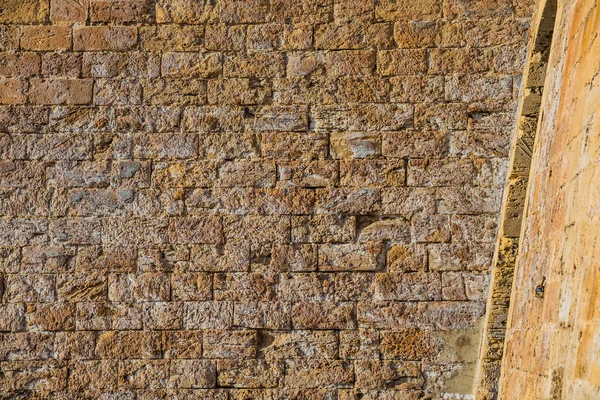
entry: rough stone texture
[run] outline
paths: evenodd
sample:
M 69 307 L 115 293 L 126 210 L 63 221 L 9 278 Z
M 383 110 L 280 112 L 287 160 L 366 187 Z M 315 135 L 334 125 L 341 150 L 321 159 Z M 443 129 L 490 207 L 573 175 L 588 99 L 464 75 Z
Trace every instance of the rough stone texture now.
M 476 376 L 475 391 L 477 399 L 497 399 L 506 332 L 506 325 L 519 251 L 522 222 L 526 213 L 526 194 L 530 179 L 532 159 L 540 114 L 540 101 L 545 88 L 545 80 L 554 32 L 557 8 L 555 0 L 538 2 L 534 21 L 535 25 L 531 32 L 529 43 L 527 63 L 524 73 L 517 119 L 511 152 L 511 157 L 502 206 L 502 209 L 491 276 L 491 284 L 488 296 L 486 319 L 483 332 L 479 363 Z M 454 296 L 466 289 L 457 285 L 450 285 L 446 288 L 449 295 Z M 461 233 L 469 235 L 468 230 Z
M 539 85 L 547 67 L 548 75 L 542 97 L 538 91 L 527 94 L 532 109 L 540 109 L 543 116 L 539 124 L 531 165 L 531 182 L 527 190 L 527 200 L 509 316 L 505 352 L 499 389 L 501 399 L 592 399 L 600 397 L 600 289 L 598 231 L 599 178 L 598 153 L 600 142 L 600 65 L 597 60 L 600 49 L 600 7 L 597 2 L 584 0 L 551 2 L 547 1 L 557 16 L 552 47 L 547 66 L 531 64 L 529 74 L 532 84 Z M 546 277 L 543 299 L 535 296 L 535 289 L 542 281 Z M 505 311 L 496 323 L 504 325 Z M 547 23 L 542 15 L 540 27 Z
M 531 0 L 3 0 L 0 11 L 0 398 L 97 399 L 364 399 L 471 398 L 472 383 L 495 237 L 531 9 Z

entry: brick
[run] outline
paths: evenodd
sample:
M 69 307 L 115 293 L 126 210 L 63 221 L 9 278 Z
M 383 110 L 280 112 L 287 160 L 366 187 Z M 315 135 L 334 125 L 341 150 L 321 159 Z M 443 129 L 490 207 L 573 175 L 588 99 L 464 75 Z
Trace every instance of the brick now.
M 344 130 L 355 131 L 374 130 L 393 131 L 403 129 L 412 126 L 413 120 L 413 110 L 412 106 L 401 104 L 368 104 L 359 106 L 346 105 L 324 106 L 314 107 L 312 113 L 314 120 L 314 129 L 319 130 Z
M 156 21 L 159 23 L 197 24 L 203 24 L 218 19 L 217 8 L 214 4 L 209 4 L 193 2 L 182 0 L 169 1 L 165 0 L 158 0 L 156 3 Z
M 389 81 L 378 77 L 360 76 L 344 76 L 339 79 L 338 84 L 338 92 L 336 97 L 339 104 L 345 102 L 358 103 L 384 102 L 388 100 L 390 88 Z
M 270 10 L 273 17 L 277 20 L 282 20 L 297 23 L 299 22 L 313 24 L 328 22 L 333 10 L 333 2 L 325 0 L 318 0 L 310 3 L 306 3 L 296 0 L 274 0 Z
M 28 2 L 22 2 L 14 0 L 9 0 L 3 3 L 3 8 L 0 14 L 0 23 L 28 24 L 33 23 L 42 23 L 46 20 L 48 13 L 48 2 L 39 0 L 36 0 Z
M 213 388 L 216 384 L 216 366 L 213 362 L 202 360 L 172 360 L 170 363 L 170 369 L 169 386 L 175 388 L 190 388 L 194 389 L 201 388 Z
M 43 303 L 55 301 L 56 297 L 54 287 L 55 281 L 53 275 L 40 274 L 34 275 L 20 275 L 10 274 L 5 281 L 5 287 L 4 298 L 9 302 L 38 302 Z
M 174 300 L 192 301 L 211 300 L 212 296 L 212 276 L 205 273 L 181 273 L 179 274 L 173 274 L 171 279 L 172 289 L 172 295 Z
M 162 339 L 162 348 L 164 352 L 164 357 L 171 359 L 197 359 L 202 357 L 202 331 L 198 330 L 168 330 L 163 332 Z
M 273 302 L 243 302 L 241 303 L 236 303 L 234 311 L 234 325 L 246 328 L 263 329 L 290 329 L 291 325 L 291 308 L 287 303 Z
M 133 154 L 137 158 L 148 159 L 152 158 L 165 159 L 180 159 L 195 158 L 198 154 L 198 137 L 195 135 L 169 134 L 153 134 L 149 135 L 135 135 L 134 140 Z
M 405 169 L 403 160 L 351 160 L 340 162 L 340 185 L 344 187 L 382 187 L 387 185 L 394 186 L 403 186 L 405 182 Z
M 89 389 L 94 390 L 105 390 L 116 386 L 118 374 L 118 361 L 114 360 L 79 360 L 74 362 L 69 381 L 69 388 L 73 390 Z
M 26 361 L 29 360 L 47 360 L 52 357 L 54 336 L 50 333 L 38 332 L 17 332 L 13 333 L 4 333 L 0 334 L 1 339 L 0 344 L 0 357 L 4 360 Z
M 96 163 L 92 161 L 78 163 L 71 161 L 63 161 L 57 163 L 46 171 L 46 178 L 49 185 L 68 187 L 97 187 L 108 186 L 110 172 L 106 163 Z
M 453 101 L 470 102 L 488 100 L 509 100 L 512 96 L 512 76 L 490 77 L 469 75 L 469 76 L 454 75 L 446 79 L 445 90 L 446 96 L 446 100 Z
M 53 26 L 27 26 L 22 28 L 22 33 L 20 45 L 23 50 L 46 51 L 55 50 L 69 50 L 71 47 L 71 31 L 69 27 Z
M 422 50 L 411 50 L 397 49 L 399 50 L 379 51 L 377 55 L 377 63 L 378 71 L 382 76 L 399 75 L 414 75 L 426 72 L 427 68 L 427 53 Z
M 319 269 L 323 271 L 374 271 L 379 269 L 382 264 L 382 260 L 383 248 L 380 243 L 356 244 L 319 245 Z
M 269 159 L 289 160 L 300 159 L 324 159 L 327 155 L 327 135 L 322 133 L 309 132 L 309 133 L 267 132 L 262 134 L 260 143 L 264 158 Z
M 374 299 L 377 301 L 432 301 L 441 300 L 441 290 L 442 286 L 441 282 L 440 275 L 436 273 L 390 273 L 377 273 L 374 283 Z
M 82 58 L 81 54 L 73 53 L 49 53 L 42 56 L 41 65 L 41 72 L 46 77 L 57 77 L 80 78 L 82 67 Z
M 144 388 L 155 389 L 166 387 L 169 375 L 169 361 L 165 360 L 126 360 L 119 363 L 119 386 L 132 389 L 136 388 L 140 389 Z
M 203 357 L 210 359 L 247 359 L 255 358 L 256 354 L 257 338 L 256 331 L 246 330 L 208 330 L 203 332 Z
M 241 55 L 226 55 L 223 64 L 223 75 L 227 77 L 235 77 L 248 78 L 252 77 L 263 78 L 271 78 L 284 76 L 285 70 L 285 54 L 278 52 L 267 52 L 255 54 L 251 56 Z
M 368 247 L 373 246 L 377 247 L 376 242 L 386 241 L 406 243 L 410 241 L 410 234 L 409 223 L 403 218 L 398 218 L 394 219 L 390 218 L 378 220 L 365 219 L 361 224 L 362 226 L 358 239 L 359 242 L 365 243 L 364 246 Z
M 345 359 L 356 360 L 380 359 L 379 345 L 380 339 L 380 334 L 377 330 L 360 328 L 357 330 L 346 330 L 340 331 L 339 336 L 340 356 Z
M 504 0 L 496 2 L 492 2 L 484 0 L 471 1 L 459 0 L 451 0 L 444 4 L 444 15 L 449 18 L 480 18 L 500 16 L 503 17 L 510 17 L 513 12 L 512 2 Z
M 96 354 L 101 358 L 117 359 L 121 357 L 130 358 L 150 359 L 159 357 L 161 350 L 161 335 L 159 332 L 145 331 L 123 331 L 121 332 L 104 332 L 99 335 L 96 340 Z
M 78 0 L 74 1 L 62 0 L 51 0 L 50 5 L 50 21 L 57 24 L 78 22 L 83 23 L 87 20 L 88 14 L 89 0 Z
M 394 157 L 403 158 L 407 157 L 416 158 L 421 158 L 430 157 L 432 158 L 445 156 L 448 152 L 448 140 L 447 133 L 442 131 L 432 131 L 418 132 L 401 131 L 397 132 L 387 132 L 383 134 L 382 143 L 382 154 L 387 157 Z
M 73 331 L 71 332 L 57 332 L 54 343 L 55 345 L 54 351 L 57 359 L 74 360 L 91 359 L 94 357 L 95 343 L 95 336 L 94 332 L 80 331 Z
M 84 52 L 82 56 L 82 74 L 84 77 L 103 78 L 131 77 L 150 78 L 155 78 L 159 76 L 160 72 L 160 55 L 156 54 L 141 52 L 130 51 L 128 52 Z
M 213 78 L 219 76 L 221 73 L 222 56 L 218 53 L 195 53 L 189 52 L 182 53 L 168 52 L 163 54 L 161 64 L 161 71 L 163 76 L 183 78 Z
M 322 387 L 344 385 L 351 384 L 354 379 L 354 372 L 352 363 L 339 360 L 286 360 L 286 371 L 285 384 L 292 387 L 300 387 L 305 388 Z
M 438 0 L 427 0 L 416 3 L 409 0 L 401 0 L 397 1 L 391 0 L 384 0 L 377 4 L 375 8 L 375 13 L 376 17 L 386 20 L 395 20 L 396 18 L 400 18 L 414 20 L 428 20 L 435 19 L 441 16 L 442 8 L 442 2 Z
M 132 105 L 141 104 L 142 100 L 142 89 L 136 81 L 120 80 L 96 79 L 94 83 L 93 98 L 94 98 L 93 102 L 97 105 Z
M 392 32 L 393 26 L 387 23 L 371 24 L 352 23 L 354 24 L 324 24 L 317 26 L 314 33 L 315 49 L 359 49 L 371 47 L 380 48 L 388 48 L 393 46 Z
M 46 80 L 36 79 L 32 79 L 29 94 L 29 100 L 35 104 L 87 104 L 91 102 L 92 98 L 92 80 L 86 79 L 50 79 Z
M 184 327 L 187 329 L 227 329 L 231 327 L 233 322 L 233 303 L 225 301 L 217 302 L 188 302 L 184 303 Z
M 259 105 L 268 103 L 272 96 L 271 83 L 267 80 L 259 80 L 248 78 L 225 78 L 218 80 L 211 80 L 208 82 L 207 95 L 209 104 L 240 105 Z
M 20 331 L 25 329 L 25 308 L 23 304 L 17 303 L 7 303 L 9 304 L 4 304 L 0 307 L 3 317 L 0 321 L 0 331 Z
M 390 272 L 404 271 L 408 272 L 413 271 L 420 271 L 424 270 L 427 264 L 427 251 L 425 245 L 394 244 L 387 250 L 387 267 Z
M 198 79 L 191 79 L 183 80 L 176 78 L 167 78 L 158 80 L 154 79 L 143 82 L 143 103 L 151 105 L 202 105 L 207 103 L 207 92 L 206 81 Z
M 135 301 L 169 301 L 170 289 L 169 275 L 160 273 L 144 273 L 139 275 L 133 274 L 110 274 L 108 280 L 108 299 L 112 301 L 130 302 Z
M 0 54 L 0 76 L 5 77 L 25 77 L 38 75 L 40 71 L 40 56 L 36 53 L 31 52 L 13 53 L 8 53 L 4 52 Z
M 174 302 L 152 302 L 150 303 L 144 303 L 143 308 L 144 314 L 143 319 L 144 327 L 147 329 L 157 330 L 176 329 L 182 329 L 182 314 L 183 308 L 182 303 Z
M 492 65 L 491 54 L 487 49 L 469 48 L 450 48 L 446 49 L 432 49 L 429 58 L 429 72 L 434 74 L 449 73 L 472 73 L 488 71 Z
M 383 360 L 366 360 L 356 362 L 356 381 L 355 385 L 360 388 L 376 388 L 385 387 L 397 389 L 416 389 L 420 388 L 424 379 L 418 363 L 414 362 L 403 362 Z
M 374 51 L 368 50 L 357 50 L 355 51 L 343 50 L 326 52 L 324 56 L 324 64 L 329 76 L 336 77 L 349 75 L 354 76 L 367 76 L 372 75 L 376 62 L 376 55 Z
M 376 3 L 372 0 L 364 0 L 358 1 L 342 0 L 334 3 L 334 20 L 341 22 L 354 21 L 352 20 L 369 21 L 373 19 L 374 3 Z
M 389 79 L 390 85 L 390 91 L 389 95 L 392 102 L 396 102 L 403 103 L 407 102 L 411 103 L 416 102 L 436 102 L 441 101 L 444 97 L 445 82 L 444 77 L 432 75 L 408 75 L 404 76 L 393 76 Z
M 207 25 L 205 32 L 205 45 L 208 50 L 233 51 L 240 51 L 245 49 L 246 37 L 246 27 L 242 25 L 234 25 L 217 24 L 213 25 Z
M 345 159 L 377 157 L 381 154 L 381 136 L 376 132 L 335 132 L 331 134 L 331 146 L 332 156 L 337 159 Z
M 217 365 L 218 374 L 217 379 L 218 385 L 222 387 L 262 388 L 270 388 L 277 387 L 279 383 L 283 378 L 283 366 L 277 363 L 270 363 L 264 360 L 257 359 L 255 360 L 227 360 L 219 361 Z
M 75 305 L 73 304 L 39 303 L 41 304 L 29 305 L 26 310 L 27 326 L 30 329 L 35 328 L 46 331 L 66 331 L 75 329 Z
M 67 302 L 102 300 L 106 296 L 107 284 L 107 280 L 105 276 L 97 274 L 88 274 L 84 275 L 80 274 L 75 275 L 67 274 L 59 274 L 56 278 L 56 286 L 57 296 L 60 301 Z
M 329 302 L 299 302 L 294 305 L 292 311 L 292 318 L 294 329 L 353 329 L 355 325 L 353 314 L 353 307 L 351 303 L 341 303 L 337 304 Z
M 305 131 L 308 127 L 308 120 L 305 108 L 291 107 L 268 107 L 260 109 L 256 115 L 253 128 L 257 131 Z
M 182 130 L 189 132 L 220 132 L 224 130 L 231 132 L 237 132 L 242 130 L 244 126 L 244 113 L 242 109 L 233 107 L 224 106 L 222 107 L 189 107 L 184 110 L 181 123 Z
M 85 26 L 81 27 L 74 27 L 73 32 L 73 49 L 77 51 L 121 51 L 130 50 L 137 46 L 137 28 L 128 26 Z
M 94 22 L 123 23 L 146 22 L 154 22 L 154 1 L 148 0 L 130 0 L 123 2 L 111 0 L 90 0 L 90 10 L 89 8 L 90 20 Z
M 379 211 L 380 207 L 380 193 L 378 189 L 370 189 L 317 189 L 316 194 L 316 213 L 321 214 L 334 214 L 338 213 L 347 214 L 367 214 Z
M 22 80 L 18 79 L 6 78 L 0 78 L 0 104 L 24 104 L 27 99 L 27 92 L 28 86 L 26 82 Z
M 262 350 L 267 360 L 314 358 L 319 359 L 335 359 L 338 351 L 338 343 L 337 336 L 335 331 L 319 331 L 295 330 L 288 332 L 281 332 L 273 333 L 272 340 L 269 345 Z

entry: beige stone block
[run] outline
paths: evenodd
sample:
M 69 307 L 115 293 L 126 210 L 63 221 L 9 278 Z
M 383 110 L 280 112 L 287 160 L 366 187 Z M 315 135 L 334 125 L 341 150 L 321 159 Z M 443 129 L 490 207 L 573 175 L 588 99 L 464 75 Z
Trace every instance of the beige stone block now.
M 50 0 L 50 20 L 54 23 L 60 24 L 77 23 L 83 23 L 87 20 L 88 14 L 89 0 L 78 0 L 74 1 L 62 0 Z
M 128 26 L 82 26 L 73 28 L 73 49 L 77 51 L 122 51 L 131 50 L 137 46 L 137 41 L 138 35 L 136 27 Z
M 29 91 L 29 100 L 35 104 L 87 104 L 92 102 L 92 88 L 93 84 L 92 80 L 86 79 L 50 79 L 46 80 L 38 79 L 32 79 Z
M 38 0 L 34 0 L 25 2 L 16 0 L 7 0 L 3 5 L 2 11 L 0 11 L 0 23 L 24 24 L 37 23 L 43 23 L 46 19 L 48 15 L 48 1 Z
M 213 388 L 216 384 L 216 366 L 213 362 L 202 360 L 173 360 L 170 362 L 169 375 L 169 386 L 175 388 L 190 388 L 194 389 L 201 388 Z
M 24 104 L 27 99 L 27 94 L 28 84 L 24 81 L 20 79 L 6 78 L 0 78 L 0 104 Z
M 284 381 L 287 386 L 307 388 L 347 385 L 352 383 L 354 379 L 354 372 L 352 363 L 340 360 L 299 360 L 286 360 L 286 376 Z
M 356 325 L 353 314 L 354 308 L 352 303 L 315 302 L 300 302 L 293 305 L 292 318 L 294 328 L 299 329 L 353 329 Z

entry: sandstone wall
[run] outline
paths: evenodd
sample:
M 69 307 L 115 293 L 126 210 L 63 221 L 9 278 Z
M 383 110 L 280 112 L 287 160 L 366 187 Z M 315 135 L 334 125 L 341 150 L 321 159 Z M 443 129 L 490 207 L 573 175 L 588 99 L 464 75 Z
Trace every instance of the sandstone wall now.
M 529 0 L 1 0 L 0 13 L 0 398 L 105 399 L 205 398 L 210 399 L 359 399 L 468 398 L 472 385 L 520 79 L 532 8 Z
M 600 56 L 600 6 L 596 0 L 559 1 L 554 36 L 541 108 L 541 118 L 537 135 L 520 249 L 511 302 L 511 308 L 500 389 L 500 399 L 600 399 L 600 249 L 600 216 L 598 208 L 600 201 Z M 543 299 L 535 296 L 535 289 L 546 277 Z

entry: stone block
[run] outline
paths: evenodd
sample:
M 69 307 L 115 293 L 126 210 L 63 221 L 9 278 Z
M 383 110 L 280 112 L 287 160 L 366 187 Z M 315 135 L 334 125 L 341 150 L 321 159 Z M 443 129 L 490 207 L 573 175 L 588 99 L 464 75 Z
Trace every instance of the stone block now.
M 170 362 L 169 375 L 169 386 L 175 388 L 189 388 L 193 389 L 202 388 L 214 388 L 216 384 L 216 366 L 213 362 L 202 360 L 173 360 Z
M 50 51 L 71 50 L 71 30 L 69 27 L 57 26 L 26 26 L 21 28 L 22 30 L 20 45 L 23 50 L 44 51 Z
M 124 51 L 134 49 L 137 45 L 138 35 L 136 27 L 130 26 L 81 26 L 73 28 L 73 49 L 77 51 Z
M 252 359 L 256 357 L 257 344 L 258 340 L 256 331 L 250 330 L 205 330 L 203 333 L 203 357 L 209 359 Z
M 354 307 L 352 303 L 315 302 L 297 302 L 292 309 L 292 315 L 293 327 L 296 329 L 353 329 L 356 323 L 354 319 Z
M 202 302 L 184 302 L 183 319 L 185 329 L 230 329 L 233 323 L 233 303 L 228 301 L 206 301 Z

